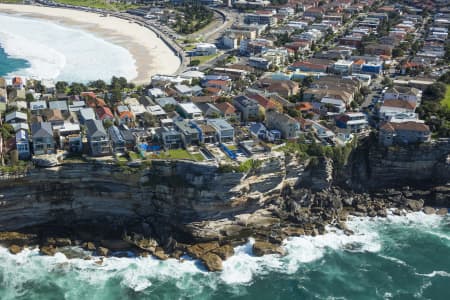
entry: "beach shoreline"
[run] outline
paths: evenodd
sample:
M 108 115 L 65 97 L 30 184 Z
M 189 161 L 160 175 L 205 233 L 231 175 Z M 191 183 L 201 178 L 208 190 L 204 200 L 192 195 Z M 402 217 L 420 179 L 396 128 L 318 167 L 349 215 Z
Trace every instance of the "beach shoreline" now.
M 27 5 L 6 4 L 0 3 L 0 13 L 10 14 L 16 16 L 22 16 L 55 22 L 57 24 L 71 28 L 81 29 L 107 41 L 127 49 L 133 57 L 138 74 L 136 78 L 129 78 L 129 80 L 137 84 L 148 84 L 152 75 L 159 74 L 172 74 L 176 72 L 180 64 L 180 60 L 168 46 L 151 30 L 132 22 L 117 17 L 105 16 L 101 14 L 70 9 Z

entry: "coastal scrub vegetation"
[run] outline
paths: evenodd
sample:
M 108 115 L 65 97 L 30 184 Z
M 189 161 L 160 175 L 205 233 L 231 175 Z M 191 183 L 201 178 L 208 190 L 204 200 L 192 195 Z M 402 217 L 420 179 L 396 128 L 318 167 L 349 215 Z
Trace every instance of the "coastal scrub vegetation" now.
M 430 126 L 434 137 L 438 138 L 445 137 L 450 137 L 450 71 L 440 77 L 438 81 L 426 88 L 423 94 L 422 104 L 417 108 L 420 118 L 425 120 L 425 123 Z
M 235 172 L 242 173 L 247 173 L 251 171 L 255 170 L 261 166 L 262 164 L 262 160 L 249 159 L 244 162 L 238 165 L 224 164 L 219 166 L 219 171 L 223 173 Z
M 347 163 L 349 157 L 352 151 L 357 145 L 357 139 L 353 139 L 352 142 L 348 143 L 344 146 L 340 147 L 338 146 L 334 147 L 330 146 L 326 146 L 318 143 L 313 139 L 311 143 L 305 143 L 304 138 L 299 138 L 298 141 L 288 141 L 285 146 L 281 147 L 279 150 L 284 152 L 287 154 L 294 154 L 299 158 L 303 160 L 320 157 L 325 157 L 329 158 L 333 160 L 334 166 L 337 170 L 342 169 Z

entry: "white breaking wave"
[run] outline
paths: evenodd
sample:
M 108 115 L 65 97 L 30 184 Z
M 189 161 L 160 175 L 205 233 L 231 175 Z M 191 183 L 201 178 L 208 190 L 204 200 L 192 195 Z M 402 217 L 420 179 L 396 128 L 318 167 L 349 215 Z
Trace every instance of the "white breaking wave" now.
M 137 77 L 136 63 L 129 51 L 124 48 L 109 42 L 83 30 L 65 27 L 51 22 L 37 19 L 0 14 L 0 45 L 10 57 L 27 60 L 31 66 L 7 75 L 12 76 L 16 75 L 44 79 L 52 79 L 73 82 L 85 82 L 98 79 L 109 81 L 112 76 L 123 76 L 130 80 Z
M 102 264 L 97 264 L 98 260 L 68 259 L 61 253 L 57 253 L 54 257 L 41 256 L 38 249 L 26 249 L 14 256 L 5 248 L 0 248 L 0 259 L 3 263 L 3 268 L 17 274 L 9 283 L 13 285 L 20 285 L 26 283 L 29 279 L 46 272 L 68 274 L 77 280 L 95 286 L 101 286 L 111 278 L 120 278 L 120 284 L 137 292 L 146 292 L 147 288 L 151 290 L 155 281 L 162 281 L 175 280 L 178 289 L 192 292 L 193 288 L 200 295 L 207 286 L 214 290 L 221 281 L 238 289 L 240 285 L 247 285 L 252 283 L 256 276 L 266 275 L 270 272 L 289 274 L 295 273 L 304 266 L 315 261 L 320 261 L 328 251 L 342 251 L 378 253 L 383 249 L 383 239 L 380 235 L 379 226 L 389 226 L 389 223 L 411 226 L 426 232 L 428 228 L 438 227 L 442 222 L 442 218 L 421 213 L 413 213 L 403 217 L 390 215 L 386 218 L 353 218 L 348 221 L 348 226 L 356 234 L 349 236 L 345 235 L 342 231 L 328 227 L 329 232 L 323 235 L 314 237 L 310 236 L 292 237 L 286 240 L 283 245 L 287 253 L 285 256 L 271 255 L 256 257 L 252 255 L 253 238 L 244 245 L 235 248 L 235 254 L 223 263 L 223 272 L 213 273 L 206 272 L 199 262 L 187 257 L 183 262 L 173 259 L 161 261 L 151 257 L 143 258 L 123 258 L 113 257 L 103 258 Z M 450 276 L 446 271 L 434 271 L 428 274 L 415 274 L 426 277 L 442 276 L 446 277 Z M 379 256 L 402 265 L 407 265 L 404 261 L 380 253 Z

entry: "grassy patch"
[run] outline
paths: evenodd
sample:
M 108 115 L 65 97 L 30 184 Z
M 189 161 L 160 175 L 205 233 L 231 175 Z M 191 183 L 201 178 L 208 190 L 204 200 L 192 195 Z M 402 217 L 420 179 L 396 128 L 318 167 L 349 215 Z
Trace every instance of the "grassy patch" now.
M 445 106 L 449 108 L 450 108 L 450 84 L 447 84 L 446 87 L 446 91 L 445 96 L 443 100 L 441 100 L 441 105 Z
M 131 161 L 141 159 L 140 155 L 135 152 L 131 151 L 130 152 L 129 150 L 128 155 Z
M 167 152 L 161 151 L 158 155 L 152 154 L 150 156 L 151 158 L 168 159 L 182 159 L 198 161 L 202 161 L 204 160 L 203 156 L 199 153 L 192 154 L 187 151 L 183 149 L 173 149 L 166 151 Z
M 213 54 L 215 55 L 201 56 L 193 56 L 191 57 L 191 61 L 198 60 L 200 65 L 201 64 L 202 64 L 207 62 L 217 57 L 220 54 Z
M 195 45 L 192 44 L 184 46 L 184 50 L 187 51 L 191 51 L 195 49 L 196 47 Z
M 79 6 L 102 9 L 114 10 L 125 11 L 123 10 L 133 9 L 139 7 L 138 5 L 121 3 L 109 3 L 109 1 L 101 0 L 55 0 L 55 2 L 63 4 Z

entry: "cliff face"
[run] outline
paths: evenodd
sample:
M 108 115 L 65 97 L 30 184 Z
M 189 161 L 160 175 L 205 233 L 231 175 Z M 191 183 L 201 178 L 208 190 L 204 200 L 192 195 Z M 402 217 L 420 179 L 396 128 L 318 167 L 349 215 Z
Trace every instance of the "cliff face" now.
M 251 235 L 272 237 L 275 232 L 282 232 L 277 236 L 282 237 L 300 222 L 309 230 L 324 228 L 323 221 L 331 222 L 342 207 L 342 201 L 347 201 L 350 206 L 359 205 L 368 201 L 368 194 L 354 195 L 348 191 L 338 191 L 332 185 L 343 185 L 359 191 L 372 191 L 401 186 L 422 187 L 449 183 L 450 179 L 449 141 L 441 141 L 433 144 L 402 148 L 386 148 L 368 143 L 358 148 L 351 154 L 347 166 L 341 170 L 333 170 L 333 163 L 328 159 L 317 159 L 308 165 L 292 157 L 274 156 L 263 161 L 261 165 L 247 173 L 226 172 L 213 164 L 178 161 L 154 160 L 149 167 L 132 170 L 109 164 L 91 163 L 65 164 L 61 166 L 47 169 L 34 169 L 25 177 L 0 180 L 0 231 L 19 230 L 49 223 L 76 232 L 90 232 L 92 236 L 83 236 L 81 240 L 92 240 L 96 233 L 114 232 L 116 238 L 125 231 L 136 232 L 164 241 L 172 238 L 182 242 L 221 240 L 242 240 Z M 408 190 L 391 197 L 395 203 L 404 203 L 408 197 L 420 199 L 432 198 L 433 204 L 445 206 L 448 201 L 448 188 L 442 188 L 431 192 L 426 188 L 417 192 Z M 373 202 L 386 197 L 374 194 Z M 372 211 L 380 210 L 384 206 L 376 204 Z M 347 199 L 361 199 L 355 202 Z
M 405 186 L 416 187 L 424 187 L 448 183 L 450 180 L 450 140 L 442 140 L 428 144 L 414 145 L 406 147 L 384 147 L 374 144 L 367 143 L 361 147 L 357 148 L 351 156 L 347 167 L 337 180 L 356 190 L 376 190 L 388 188 L 393 188 Z
M 250 212 L 260 207 L 269 195 L 279 195 L 281 183 L 290 176 L 295 178 L 296 173 L 287 174 L 284 159 L 274 159 L 265 161 L 260 168 L 245 175 L 241 173 L 223 172 L 215 165 L 181 161 L 153 161 L 152 166 L 142 170 L 126 173 L 118 166 L 106 164 L 70 164 L 48 169 L 34 169 L 26 177 L 0 181 L 0 231 L 11 230 L 52 222 L 66 227 L 80 222 L 91 223 L 106 222 L 105 226 L 117 226 L 128 222 L 139 223 L 158 231 L 164 230 L 169 231 L 189 223 L 230 217 L 239 213 Z

